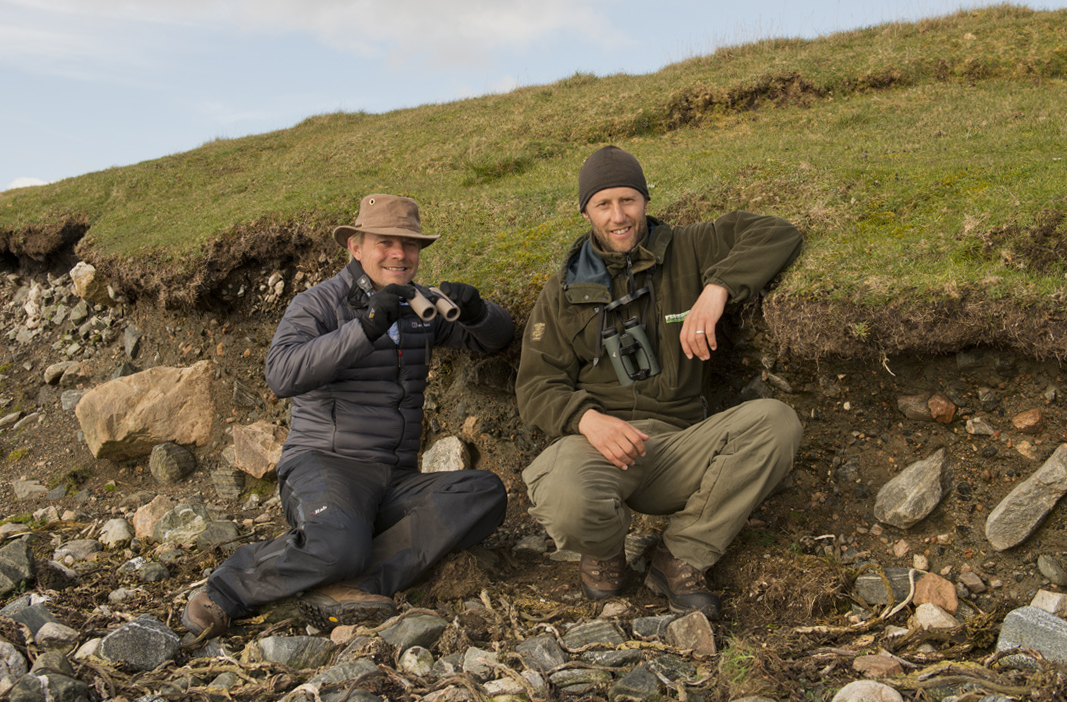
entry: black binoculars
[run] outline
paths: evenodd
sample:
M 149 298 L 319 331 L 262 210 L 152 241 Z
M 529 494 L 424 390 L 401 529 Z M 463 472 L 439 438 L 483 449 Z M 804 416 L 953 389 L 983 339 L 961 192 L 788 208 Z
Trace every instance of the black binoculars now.
M 623 323 L 622 333 L 614 326 L 601 330 L 602 339 L 620 383 L 623 387 L 630 385 L 637 380 L 642 380 L 657 375 L 660 369 L 643 324 L 634 316 Z

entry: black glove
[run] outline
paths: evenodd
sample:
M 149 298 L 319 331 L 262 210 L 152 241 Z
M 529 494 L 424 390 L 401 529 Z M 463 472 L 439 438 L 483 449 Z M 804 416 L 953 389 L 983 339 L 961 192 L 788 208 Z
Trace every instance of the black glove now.
M 460 323 L 470 325 L 482 321 L 487 313 L 486 304 L 475 287 L 464 283 L 444 281 L 438 286 L 442 293 L 456 304 L 460 311 L 458 319 Z
M 367 309 L 361 321 L 365 334 L 370 341 L 374 341 L 387 331 L 400 317 L 400 307 L 402 299 L 409 299 L 415 296 L 416 292 L 414 286 L 409 285 L 389 284 L 371 295 L 369 301 Z

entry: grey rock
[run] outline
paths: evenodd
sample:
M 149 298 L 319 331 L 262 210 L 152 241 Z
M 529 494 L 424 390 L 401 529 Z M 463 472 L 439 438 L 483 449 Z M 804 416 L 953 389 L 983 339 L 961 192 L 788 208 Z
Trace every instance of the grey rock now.
M 494 666 L 499 665 L 499 658 L 497 653 L 470 646 L 463 655 L 462 671 L 480 682 L 484 682 L 496 676 Z
M 601 644 L 609 646 L 616 646 L 623 643 L 625 639 L 619 630 L 613 623 L 601 620 L 574 625 L 562 637 L 563 646 L 567 649 L 571 650 L 580 648 L 590 644 Z
M 400 657 L 398 664 L 398 668 L 404 673 L 418 677 L 424 677 L 428 676 L 432 673 L 434 662 L 433 654 L 426 648 L 419 646 L 414 646 L 407 649 Z
M 513 552 L 517 554 L 525 554 L 542 555 L 547 552 L 547 542 L 545 537 L 540 535 L 530 535 L 522 538 L 513 548 Z
M 943 493 L 942 486 L 944 475 L 949 463 L 947 452 L 943 447 L 930 456 L 911 465 L 883 486 L 877 495 L 874 512 L 877 519 L 902 529 L 908 529 L 931 513 L 940 501 Z
M 443 619 L 426 613 L 402 618 L 395 624 L 379 632 L 380 637 L 387 642 L 397 647 L 401 653 L 411 646 L 419 646 L 430 648 L 435 644 L 447 628 L 449 624 Z
M 890 601 L 884 583 L 879 574 L 868 570 L 857 577 L 854 584 L 856 594 L 869 605 L 880 604 L 886 604 Z M 909 569 L 896 567 L 884 568 L 884 573 L 889 580 L 895 604 L 901 602 L 906 598 L 910 591 Z M 916 580 L 922 576 L 917 574 Z
M 0 597 L 4 597 L 15 590 L 22 582 L 33 582 L 36 574 L 35 561 L 31 546 L 26 537 L 20 537 L 0 549 Z
M 61 395 L 61 406 L 64 411 L 71 411 L 75 409 L 78 403 L 84 394 L 83 390 L 65 390 Z
M 320 686 L 345 682 L 382 674 L 374 662 L 367 658 L 361 658 L 345 662 L 327 669 L 308 680 L 308 684 Z
M 986 537 L 997 551 L 1002 551 L 1021 543 L 1033 533 L 1067 490 L 1067 444 L 1062 444 L 1040 469 L 1011 491 L 990 514 L 986 522 Z
M 550 675 L 550 682 L 569 694 L 581 694 L 595 686 L 607 683 L 612 680 L 612 675 L 606 671 L 591 669 L 564 669 Z
M 195 456 L 187 449 L 170 441 L 156 446 L 152 450 L 149 462 L 149 468 L 154 478 L 162 485 L 173 485 L 178 483 L 195 470 L 196 466 Z
M 125 545 L 133 539 L 134 535 L 132 527 L 125 519 L 119 518 L 115 518 L 107 521 L 103 526 L 99 535 L 99 541 L 106 548 L 114 548 Z
M 551 670 L 565 663 L 567 659 L 554 636 L 548 635 L 541 635 L 525 640 L 516 647 L 516 651 L 522 658 L 525 664 L 530 668 L 545 671 Z
M 978 397 L 980 405 L 984 410 L 989 411 L 996 409 L 1000 402 L 1000 400 L 993 388 L 983 387 L 978 389 Z
M 663 699 L 661 683 L 654 673 L 649 670 L 647 666 L 640 665 L 636 667 L 623 677 L 614 683 L 610 689 L 608 695 L 609 699 L 614 700 L 621 698 L 639 700 L 646 700 L 650 702 L 658 702 Z
M 1047 578 L 1052 583 L 1061 587 L 1067 587 L 1067 573 L 1061 565 L 1058 560 L 1044 554 L 1040 554 L 1037 561 L 1038 568 L 1042 575 Z
M 997 652 L 1019 647 L 1027 647 L 1039 653 L 1047 660 L 1061 664 L 1067 664 L 1067 621 L 1036 607 L 1026 606 L 1012 611 L 1004 618 L 997 644 Z M 1024 655 L 1019 654 L 1004 657 L 1003 664 L 1024 667 L 1036 667 L 1036 662 Z
M 139 575 L 142 582 L 160 582 L 169 578 L 170 574 L 165 565 L 157 562 L 150 562 L 140 569 Z
M 35 673 L 27 674 L 17 681 L 10 691 L 8 699 L 12 702 L 76 702 L 77 700 L 89 698 L 89 686 L 69 676 L 48 672 L 39 674 Z
M 10 643 L 6 641 L 0 640 L 0 681 L 6 679 L 15 680 L 28 672 L 28 663 L 25 657 Z
M 79 637 L 79 632 L 70 627 L 58 622 L 45 622 L 35 634 L 34 641 L 44 651 L 58 652 L 62 656 L 74 650 Z M 73 677 L 73 669 L 69 674 Z
M 124 349 L 127 356 L 131 359 L 136 359 L 140 350 L 140 344 L 143 334 L 136 327 L 131 325 L 126 328 L 124 332 L 123 339 Z
M 209 688 L 213 688 L 227 690 L 240 683 L 241 679 L 235 674 L 231 672 L 224 672 L 219 675 L 206 686 Z
M 11 613 L 2 612 L 11 619 L 26 625 L 36 637 L 37 632 L 47 623 L 59 623 L 44 603 L 36 604 L 17 609 Z
M 741 390 L 741 398 L 744 400 L 774 398 L 774 390 L 760 376 L 756 376 Z
M 38 481 L 33 479 L 26 480 L 22 479 L 13 481 L 12 486 L 16 500 L 30 500 L 38 498 L 48 493 L 48 488 L 43 485 Z
M 583 661 L 598 666 L 610 668 L 629 668 L 640 663 L 642 658 L 641 650 L 636 649 L 623 649 L 619 650 L 591 650 L 584 653 L 579 657 Z
M 44 372 L 43 379 L 48 384 L 57 384 L 65 372 L 69 369 L 80 366 L 80 363 L 76 361 L 62 361 L 48 366 Z
M 12 428 L 14 431 L 18 431 L 23 428 L 33 423 L 37 423 L 43 418 L 40 412 L 32 412 L 16 422 Z
M 212 519 L 206 507 L 199 503 L 181 503 L 169 511 L 158 521 L 153 529 L 153 539 L 159 543 L 171 542 L 176 543 L 194 543 L 196 538 L 205 530 Z
M 216 520 L 209 523 L 204 531 L 197 536 L 195 542 L 196 547 L 201 550 L 209 550 L 217 546 L 222 546 L 230 544 L 241 537 L 239 528 L 232 521 L 224 520 Z
M 656 638 L 663 639 L 666 635 L 667 631 L 667 627 L 676 617 L 676 615 L 662 615 L 653 617 L 646 617 L 634 619 L 631 623 L 634 635 L 644 639 Z
M 100 657 L 114 663 L 123 663 L 141 671 L 151 670 L 172 658 L 179 649 L 180 639 L 173 631 L 152 615 L 144 614 L 105 636 L 101 642 L 99 650 Z
M 70 320 L 74 325 L 79 325 L 89 316 L 89 310 L 88 303 L 84 300 L 79 300 L 77 304 L 72 309 L 70 315 Z
M 234 467 L 232 464 L 227 466 L 222 466 L 213 471 L 211 475 L 216 492 L 220 498 L 231 500 L 237 499 L 241 494 L 244 488 L 245 473 Z M 232 445 L 227 449 L 232 453 Z
M 126 361 L 124 361 L 113 371 L 110 377 L 113 380 L 133 375 L 141 371 L 136 366 Z
M 432 672 L 438 678 L 448 677 L 462 672 L 462 654 L 456 652 L 439 658 L 435 663 Z
M 54 553 L 53 559 L 62 563 L 68 556 L 75 562 L 84 560 L 92 554 L 103 550 L 103 545 L 97 539 L 77 539 L 62 544 Z
M 659 676 L 671 682 L 693 680 L 697 674 L 697 669 L 680 657 L 672 654 L 664 654 L 647 661 L 646 665 Z
M 50 501 L 53 501 L 65 498 L 67 495 L 67 488 L 64 486 L 60 486 L 52 489 L 46 494 L 45 498 Z
M 0 418 L 0 429 L 4 429 L 12 426 L 21 418 L 21 411 L 17 411 L 8 414 Z
M 243 662 L 269 662 L 280 663 L 296 670 L 314 669 L 327 665 L 337 646 L 327 638 L 312 636 L 273 636 L 261 639 L 248 646 L 242 656 Z
M 465 443 L 455 435 L 441 439 L 434 443 L 432 447 L 425 452 L 422 459 L 422 473 L 448 472 L 469 469 L 472 464 L 470 452 Z
M 995 433 L 995 429 L 990 425 L 988 421 L 981 417 L 970 417 L 966 423 L 966 430 L 968 434 L 982 436 L 991 436 Z

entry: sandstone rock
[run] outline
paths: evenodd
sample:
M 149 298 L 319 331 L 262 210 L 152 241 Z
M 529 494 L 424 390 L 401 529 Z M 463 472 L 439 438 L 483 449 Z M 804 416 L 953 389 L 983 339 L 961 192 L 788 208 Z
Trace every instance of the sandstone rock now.
M 909 528 L 924 518 L 937 506 L 942 496 L 942 482 L 944 473 L 949 463 L 946 449 L 941 449 L 930 456 L 911 465 L 883 486 L 877 496 L 874 513 L 879 520 L 903 529 Z
M 934 604 L 952 614 L 956 614 L 959 604 L 958 598 L 955 588 L 951 582 L 940 576 L 932 573 L 928 573 L 916 582 L 914 601 L 915 605 L 928 604 Z
M 422 472 L 426 473 L 454 471 L 467 469 L 471 467 L 471 456 L 466 444 L 456 436 L 450 436 L 439 440 L 428 450 L 424 454 L 422 458 Z
M 670 623 L 667 627 L 667 642 L 677 648 L 690 648 L 696 655 L 707 656 L 714 656 L 717 652 L 713 630 L 706 616 L 701 612 L 692 612 Z
M 110 306 L 115 304 L 108 292 L 108 282 L 105 277 L 98 273 L 94 266 L 83 261 L 75 265 L 70 272 L 70 276 L 79 297 L 95 304 Z
M 937 392 L 899 397 L 897 401 L 898 409 L 910 419 L 922 421 L 935 421 L 941 423 L 950 423 L 957 409 L 955 404 L 942 394 Z
M 211 393 L 213 374 L 209 361 L 202 361 L 188 368 L 157 367 L 129 376 L 110 381 L 85 393 L 75 410 L 87 443 L 94 456 L 114 460 L 128 459 L 148 454 L 156 444 L 168 442 L 187 445 L 204 445 L 209 439 L 216 415 Z
M 1044 465 L 1025 481 L 1014 488 L 989 515 L 986 522 L 986 537 L 997 551 L 1002 551 L 1017 545 L 1031 535 L 1067 490 L 1067 444 L 1063 444 L 1053 454 Z
M 919 630 L 936 629 L 953 629 L 960 625 L 959 621 L 949 613 L 936 605 L 927 603 L 918 606 L 908 623 L 910 628 Z
M 105 548 L 113 548 L 125 545 L 135 536 L 132 528 L 126 520 L 121 518 L 115 518 L 107 521 L 102 528 L 98 538 Z
M 1044 425 L 1044 417 L 1041 409 L 1032 409 L 1016 415 L 1012 418 L 1013 425 L 1018 431 L 1028 434 L 1036 434 L 1040 432 Z
M 1036 607 L 1057 616 L 1062 618 L 1067 616 L 1067 593 L 1051 592 L 1047 590 L 1039 590 L 1035 595 L 1030 606 Z
M 283 445 L 288 433 L 285 429 L 264 421 L 259 421 L 247 426 L 237 425 L 233 428 L 235 466 L 246 473 L 260 479 L 273 475 L 277 462 L 280 457 Z
M 157 523 L 169 512 L 174 508 L 174 502 L 164 495 L 158 495 L 149 503 L 138 508 L 132 520 L 136 538 L 144 539 L 152 537 Z
M 903 697 L 893 688 L 884 684 L 872 681 L 855 681 L 845 686 L 833 697 L 832 702 L 903 702 Z
M 903 667 L 899 660 L 892 656 L 883 654 L 857 656 L 853 662 L 853 669 L 869 678 L 880 678 L 897 676 L 903 674 Z

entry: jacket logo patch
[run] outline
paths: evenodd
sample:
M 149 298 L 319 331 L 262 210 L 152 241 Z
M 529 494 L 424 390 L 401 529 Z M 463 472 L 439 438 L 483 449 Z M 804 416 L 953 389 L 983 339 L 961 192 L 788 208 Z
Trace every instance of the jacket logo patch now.
M 546 326 L 545 323 L 535 323 L 532 329 L 531 336 L 531 340 L 536 342 L 543 340 L 544 335 Z
M 312 516 L 316 516 L 328 509 L 328 505 L 324 505 L 312 511 L 311 514 Z

